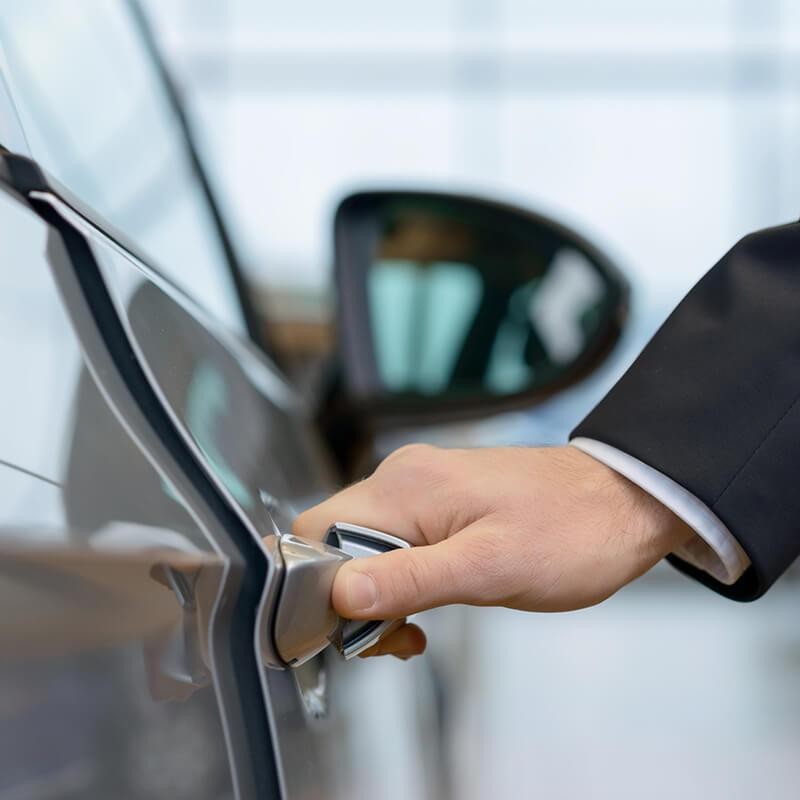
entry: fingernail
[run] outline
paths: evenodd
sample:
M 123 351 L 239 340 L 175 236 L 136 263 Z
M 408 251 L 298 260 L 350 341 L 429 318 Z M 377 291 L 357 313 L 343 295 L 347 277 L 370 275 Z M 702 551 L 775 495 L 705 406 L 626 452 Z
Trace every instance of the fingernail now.
M 359 572 L 355 572 L 346 577 L 346 594 L 349 606 L 354 611 L 366 611 L 376 604 L 377 597 L 377 587 L 374 580 L 370 575 Z

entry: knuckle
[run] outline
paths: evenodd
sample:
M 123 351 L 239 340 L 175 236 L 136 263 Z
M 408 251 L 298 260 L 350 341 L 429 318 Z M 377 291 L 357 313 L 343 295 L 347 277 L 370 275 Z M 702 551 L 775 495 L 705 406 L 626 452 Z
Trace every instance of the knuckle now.
M 312 510 L 306 510 L 295 517 L 295 518 L 292 522 L 292 528 L 293 532 L 298 533 L 307 529 L 310 527 L 312 516 Z
M 406 588 L 412 592 L 414 596 L 418 596 L 424 593 L 427 586 L 427 580 L 426 571 L 422 564 L 419 560 L 413 559 L 408 561 L 406 568 Z
M 386 466 L 396 467 L 400 465 L 416 465 L 429 462 L 434 458 L 439 448 L 423 443 L 411 443 L 403 446 L 394 451 L 382 462 L 381 467 Z
M 420 558 L 407 558 L 402 569 L 396 571 L 392 586 L 392 594 L 395 600 L 400 602 L 411 601 L 416 598 L 423 598 L 428 592 L 430 581 L 429 571 Z
M 382 481 L 389 481 L 396 488 L 408 490 L 440 482 L 448 470 L 441 457 L 446 451 L 433 446 L 424 444 L 411 444 L 403 447 L 389 455 L 379 466 L 374 476 Z

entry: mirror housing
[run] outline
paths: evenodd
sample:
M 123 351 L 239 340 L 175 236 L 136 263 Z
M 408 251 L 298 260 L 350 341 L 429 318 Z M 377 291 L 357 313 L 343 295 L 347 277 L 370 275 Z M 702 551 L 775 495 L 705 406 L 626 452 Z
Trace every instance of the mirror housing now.
M 619 337 L 627 318 L 629 287 L 620 270 L 599 249 L 567 227 L 540 214 L 480 198 L 434 192 L 406 191 L 374 191 L 351 194 L 340 203 L 334 219 L 335 273 L 337 291 L 342 391 L 351 410 L 380 427 L 467 419 L 533 405 L 578 382 L 600 365 Z

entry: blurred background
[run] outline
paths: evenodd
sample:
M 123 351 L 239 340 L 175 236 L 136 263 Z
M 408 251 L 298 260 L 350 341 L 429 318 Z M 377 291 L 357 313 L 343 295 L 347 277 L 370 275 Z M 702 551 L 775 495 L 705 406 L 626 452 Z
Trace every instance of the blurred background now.
M 177 2 L 148 4 L 187 100 L 239 250 L 273 326 L 290 322 L 275 334 L 297 350 L 322 346 L 331 311 L 331 214 L 338 200 L 351 189 L 380 186 L 429 187 L 471 191 L 512 201 L 553 215 L 594 240 L 620 262 L 634 284 L 635 313 L 624 356 L 629 359 L 692 283 L 746 231 L 798 217 L 799 110 L 797 102 L 800 8 L 788 1 L 717 0 L 639 3 L 628 0 L 545 2 L 510 0 L 415 0 L 385 8 L 367 2 L 266 4 L 249 0 Z M 537 438 L 559 441 L 590 401 L 585 390 L 580 401 L 563 403 L 537 431 Z
M 622 370 L 688 288 L 744 233 L 800 216 L 800 6 L 787 0 L 652 0 L 529 2 L 518 0 L 411 0 L 395 5 L 358 1 L 265 3 L 248 0 L 150 0 L 148 6 L 192 114 L 202 149 L 271 333 L 312 393 L 316 358 L 331 345 L 331 214 L 339 198 L 355 188 L 395 186 L 468 190 L 543 211 L 573 226 L 616 258 L 633 283 L 633 314 L 623 341 L 606 367 L 578 388 L 531 412 L 502 415 L 478 425 L 403 432 L 381 443 L 386 450 L 410 438 L 457 444 L 560 442 Z M 436 774 L 438 796 L 472 798 L 796 797 L 800 778 L 800 637 L 797 585 L 790 575 L 757 605 L 740 606 L 719 598 L 663 566 L 599 608 L 568 615 L 537 617 L 497 610 L 449 609 L 422 620 L 432 639 L 427 665 L 357 664 L 347 687 L 378 683 L 406 688 L 379 710 L 364 736 L 386 731 L 381 757 L 364 764 L 353 786 L 353 797 L 424 797 L 425 775 Z M 435 710 L 444 746 L 413 735 L 415 714 Z M 420 708 L 412 714 L 404 700 L 411 694 Z M 438 676 L 432 689 L 425 670 Z

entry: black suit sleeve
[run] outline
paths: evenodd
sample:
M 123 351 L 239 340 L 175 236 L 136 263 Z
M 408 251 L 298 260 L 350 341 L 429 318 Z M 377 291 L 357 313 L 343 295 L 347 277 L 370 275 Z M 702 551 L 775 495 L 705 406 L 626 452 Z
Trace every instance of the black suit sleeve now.
M 736 244 L 687 295 L 618 383 L 571 435 L 599 440 L 637 458 L 681 484 L 703 502 L 727 525 L 753 563 L 735 584 L 728 587 L 673 557 L 675 565 L 723 594 L 741 600 L 752 600 L 763 594 L 800 554 L 800 224 L 791 224 L 753 233 Z

